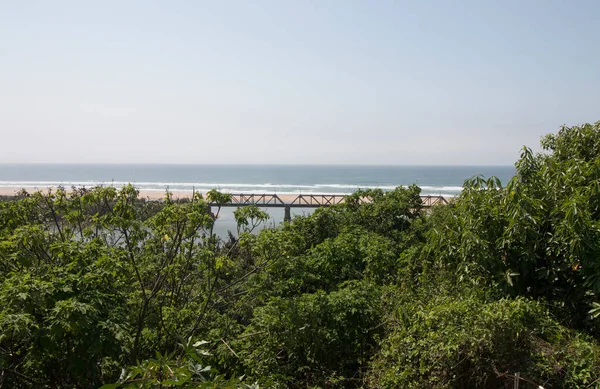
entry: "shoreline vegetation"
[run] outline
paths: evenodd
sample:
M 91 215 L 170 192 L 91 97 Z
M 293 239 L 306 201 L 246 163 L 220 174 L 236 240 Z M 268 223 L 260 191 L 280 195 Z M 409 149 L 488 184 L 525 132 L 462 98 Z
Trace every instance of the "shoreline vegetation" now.
M 135 184 L 129 184 L 136 188 L 138 200 L 159 201 L 164 200 L 168 192 L 170 197 L 174 200 L 190 201 L 195 194 L 200 194 L 204 199 L 210 191 L 168 190 L 163 191 L 151 190 L 141 190 L 135 187 Z M 39 192 L 46 193 L 62 188 L 68 193 L 85 188 L 75 187 L 69 187 L 49 186 L 47 187 L 25 187 L 17 189 L 13 188 L 0 187 L 0 199 L 13 199 L 20 196 L 24 192 L 31 194 Z M 259 196 L 263 194 L 271 195 L 276 194 L 283 202 L 290 203 L 302 193 L 294 194 L 281 194 L 266 192 L 257 192 L 251 193 L 243 193 L 246 195 L 252 195 Z M 331 196 L 334 194 L 324 193 L 305 193 L 304 196 L 308 196 L 312 195 L 319 196 Z M 431 197 L 440 197 L 447 201 L 453 197 L 445 196 L 431 195 Z M 101 185 L 89 187 L 85 189 L 91 190 L 104 187 Z M 335 194 L 335 196 L 349 196 L 353 193 L 346 193 L 344 194 Z M 114 189 L 120 190 L 128 185 L 121 186 Z M 368 189 L 359 189 L 359 191 L 368 191 Z M 227 195 L 230 192 L 222 192 Z M 214 191 L 219 191 L 215 187 Z
M 24 187 L 19 189 L 13 188 L 6 188 L 0 187 L 0 198 L 12 198 L 17 196 L 23 190 L 30 194 L 41 191 L 43 193 L 49 190 L 54 191 L 60 187 L 52 186 L 47 187 Z M 149 190 L 140 190 L 136 188 L 138 192 L 138 199 L 143 200 L 148 200 L 152 201 L 159 200 L 164 200 L 167 191 Z M 190 190 L 170 190 L 168 191 L 174 200 L 190 200 L 195 193 L 199 194 L 205 197 L 209 191 L 196 191 L 194 192 Z M 296 194 L 277 194 L 283 201 L 290 202 L 296 198 L 300 193 Z M 68 192 L 74 188 L 67 187 L 64 189 Z M 263 193 L 258 191 L 253 194 L 258 195 L 264 194 Z M 322 195 L 315 193 L 308 193 L 307 195 Z M 117 191 L 122 188 L 116 187 Z M 88 189 L 92 189 L 96 187 L 91 187 Z M 131 185 L 135 187 L 135 183 Z M 263 192 L 269 194 L 271 192 Z M 326 193 L 323 195 L 330 195 Z
M 525 147 L 516 165 L 517 174 L 508 182 L 476 176 L 465 181 L 463 192 L 447 204 L 424 209 L 418 185 L 389 190 L 361 190 L 347 196 L 344 202 L 255 233 L 269 216 L 257 206 L 244 206 L 234 211 L 238 234 L 221 240 L 214 232 L 215 219 L 231 195 L 214 190 L 180 201 L 160 193 L 164 201 L 138 201 L 150 195 L 131 186 L 30 192 L 28 196 L 14 197 L 15 191 L 0 199 L 0 386 L 26 388 L 418 388 L 511 388 L 517 379 L 521 388 L 600 388 L 600 122 L 563 128 L 541 139 L 545 153 L 535 154 Z M 210 214 L 206 202 L 217 203 Z

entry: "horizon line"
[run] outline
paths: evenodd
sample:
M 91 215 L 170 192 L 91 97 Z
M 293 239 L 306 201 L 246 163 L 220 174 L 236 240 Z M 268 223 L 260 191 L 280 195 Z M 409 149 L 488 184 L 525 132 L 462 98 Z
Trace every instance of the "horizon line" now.
M 350 164 L 336 163 L 328 164 L 314 163 L 310 164 L 306 163 L 216 163 L 180 163 L 158 162 L 0 162 L 0 166 L 23 165 L 59 165 L 64 166 L 68 165 L 73 166 L 117 166 L 121 165 L 130 166 L 257 166 L 298 167 L 298 166 L 311 167 L 514 167 L 514 163 L 508 164 L 358 164 L 354 163 Z

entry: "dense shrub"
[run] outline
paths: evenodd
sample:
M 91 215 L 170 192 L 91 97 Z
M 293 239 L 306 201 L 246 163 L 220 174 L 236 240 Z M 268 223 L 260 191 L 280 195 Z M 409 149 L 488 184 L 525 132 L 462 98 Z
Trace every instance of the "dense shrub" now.
M 553 311 L 563 323 L 600 335 L 600 328 L 587 313 L 599 303 L 600 289 L 600 182 L 600 122 L 593 124 L 561 129 L 558 134 L 545 137 L 542 144 L 548 152 L 536 155 L 526 148 L 516 166 L 516 176 L 503 187 L 493 177 L 487 180 L 477 177 L 466 181 L 464 190 L 452 205 L 434 215 L 427 238 L 425 258 L 434 273 L 445 272 L 447 277 L 504 291 L 506 296 L 527 296 L 537 299 L 542 298 L 556 307 Z
M 378 387 L 485 388 L 511 387 L 515 372 L 520 374 L 522 387 L 569 388 L 600 388 L 600 260 L 600 123 L 564 128 L 543 139 L 544 153 L 536 155 L 526 148 L 516 166 L 516 176 L 504 186 L 495 178 L 469 178 L 461 195 L 449 205 L 424 211 L 417 185 L 388 191 L 363 189 L 346 198 L 344 203 L 251 235 L 268 216 L 255 206 L 235 211 L 238 234 L 225 243 L 213 234 L 214 218 L 201 194 L 177 203 L 167 193 L 163 202 L 140 201 L 134 187 L 77 189 L 28 194 L 0 203 L 0 386 L 53 388 L 72 387 L 150 388 L 255 387 L 255 381 L 264 387 Z M 214 190 L 207 194 L 216 214 L 232 197 Z
M 522 386 L 555 388 L 600 387 L 600 347 L 591 339 L 567 329 L 554 320 L 541 304 L 520 298 L 488 301 L 478 296 L 452 294 L 426 298 L 424 302 L 423 296 L 398 297 L 387 323 L 389 334 L 382 343 L 382 347 L 375 357 L 367 381 L 369 387 L 384 388 L 498 388 L 503 387 L 512 388 L 515 373 L 519 372 L 523 380 Z
M 256 309 L 253 320 L 246 330 L 243 359 L 248 369 L 256 378 L 267 377 L 275 378 L 291 387 L 322 386 L 352 387 L 360 384 L 360 371 L 370 357 L 380 330 L 381 311 L 378 288 L 363 282 L 350 281 L 339 286 L 337 291 L 329 293 L 322 291 L 289 298 L 275 298 L 265 306 Z

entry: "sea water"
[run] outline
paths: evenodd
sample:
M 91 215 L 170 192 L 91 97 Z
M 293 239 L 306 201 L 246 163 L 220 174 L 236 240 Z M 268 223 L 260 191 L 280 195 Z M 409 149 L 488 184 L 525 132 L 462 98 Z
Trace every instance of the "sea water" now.
M 231 193 L 280 194 L 348 194 L 358 189 L 375 188 L 390 190 L 402 185 L 416 184 L 421 187 L 423 195 L 439 195 L 452 198 L 460 193 L 465 180 L 477 175 L 485 177 L 497 176 L 504 185 L 515 173 L 514 166 L 392 166 L 260 165 L 186 165 L 162 164 L 0 164 L 0 187 L 9 188 L 36 187 L 41 189 L 50 186 L 82 186 L 111 185 L 119 187 L 130 182 L 140 190 L 163 192 L 167 189 L 173 191 L 207 191 L 214 188 Z M 236 231 L 232 208 L 222 209 L 216 228 L 219 236 L 227 236 L 227 230 Z M 273 208 L 266 210 L 273 216 L 268 225 L 277 225 L 283 218 L 283 209 Z M 310 213 L 312 209 L 293 208 L 292 214 Z

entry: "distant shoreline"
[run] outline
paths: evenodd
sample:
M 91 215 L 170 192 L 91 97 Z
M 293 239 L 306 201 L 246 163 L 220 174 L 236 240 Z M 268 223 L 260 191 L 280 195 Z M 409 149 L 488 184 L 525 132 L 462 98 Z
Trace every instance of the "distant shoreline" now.
M 50 190 L 54 190 L 58 187 L 52 186 L 46 187 L 25 187 L 21 188 L 9 187 L 0 187 L 0 196 L 5 197 L 12 197 L 17 195 L 23 189 L 30 193 L 40 192 L 38 191 L 47 192 Z M 166 189 L 162 191 L 156 190 L 138 190 L 139 192 L 138 196 L 140 199 L 159 200 L 164 198 L 166 193 Z M 169 190 L 173 197 L 179 199 L 191 198 L 193 191 L 181 190 Z M 198 191 L 204 196 L 207 193 Z M 72 189 L 69 187 L 65 189 Z
M 23 189 L 30 193 L 40 192 L 48 192 L 48 190 L 54 190 L 58 187 L 48 186 L 50 187 L 24 187 L 19 189 L 12 187 L 0 187 L 0 198 L 9 198 L 14 197 Z M 138 198 L 153 201 L 160 200 L 165 198 L 166 190 L 162 191 L 154 190 L 138 190 Z M 271 192 L 260 192 L 256 191 L 254 192 L 243 192 L 249 195 L 276 194 L 283 202 L 292 202 L 301 193 L 295 194 L 279 194 Z M 169 190 L 169 191 L 174 199 L 190 199 L 194 191 L 189 190 Z M 331 193 L 302 193 L 304 196 L 317 195 L 335 195 Z M 196 191 L 196 193 L 201 193 L 204 198 L 206 195 L 207 191 Z M 451 196 L 440 196 L 447 200 L 453 197 Z M 352 194 L 350 193 L 346 193 L 344 194 L 335 194 L 344 196 Z M 436 197 L 439 195 L 430 195 Z
M 17 195 L 17 193 L 23 189 L 30 193 L 40 192 L 38 191 L 47 192 L 51 189 L 55 191 L 56 187 L 46 187 L 42 188 L 36 187 L 26 187 L 18 189 L 13 187 L 0 187 L 0 197 L 13 197 Z M 160 200 L 165 198 L 166 190 L 162 191 L 154 190 L 138 190 L 138 199 L 146 199 L 151 201 Z M 169 191 L 174 199 L 189 199 L 193 195 L 193 191 L 189 190 L 169 190 Z M 277 194 L 284 202 L 292 202 L 300 193 L 296 194 Z M 260 195 L 264 193 L 267 194 L 274 194 L 269 192 L 256 192 L 252 193 L 248 192 L 248 194 Z M 201 193 L 204 198 L 206 195 L 207 191 L 196 191 L 196 193 Z M 317 195 L 317 193 L 305 193 L 305 195 L 310 195 L 312 194 Z M 325 195 L 332 195 L 334 194 L 322 193 Z
M 443 167 L 384 167 L 364 166 L 360 167 L 326 166 L 311 167 L 290 165 L 266 166 L 227 166 L 217 165 L 206 167 L 164 165 L 158 166 L 141 165 L 137 166 L 115 164 L 111 165 L 68 166 L 64 165 L 47 166 L 31 165 L 18 165 L 8 168 L 0 166 L 0 191 L 10 196 L 23 187 L 30 191 L 39 188 L 64 186 L 68 189 L 72 186 L 90 188 L 100 185 L 119 188 L 128 184 L 135 186 L 145 198 L 160 199 L 168 188 L 176 197 L 190 197 L 193 190 L 203 193 L 215 189 L 228 193 L 273 194 L 280 196 L 292 196 L 313 194 L 346 195 L 361 189 L 380 189 L 386 191 L 393 190 L 400 186 L 406 187 L 415 184 L 420 187 L 423 195 L 442 196 L 450 198 L 460 195 L 465 180 L 475 176 L 497 177 L 503 182 L 508 182 L 514 175 L 514 168 L 466 167 L 447 166 Z

